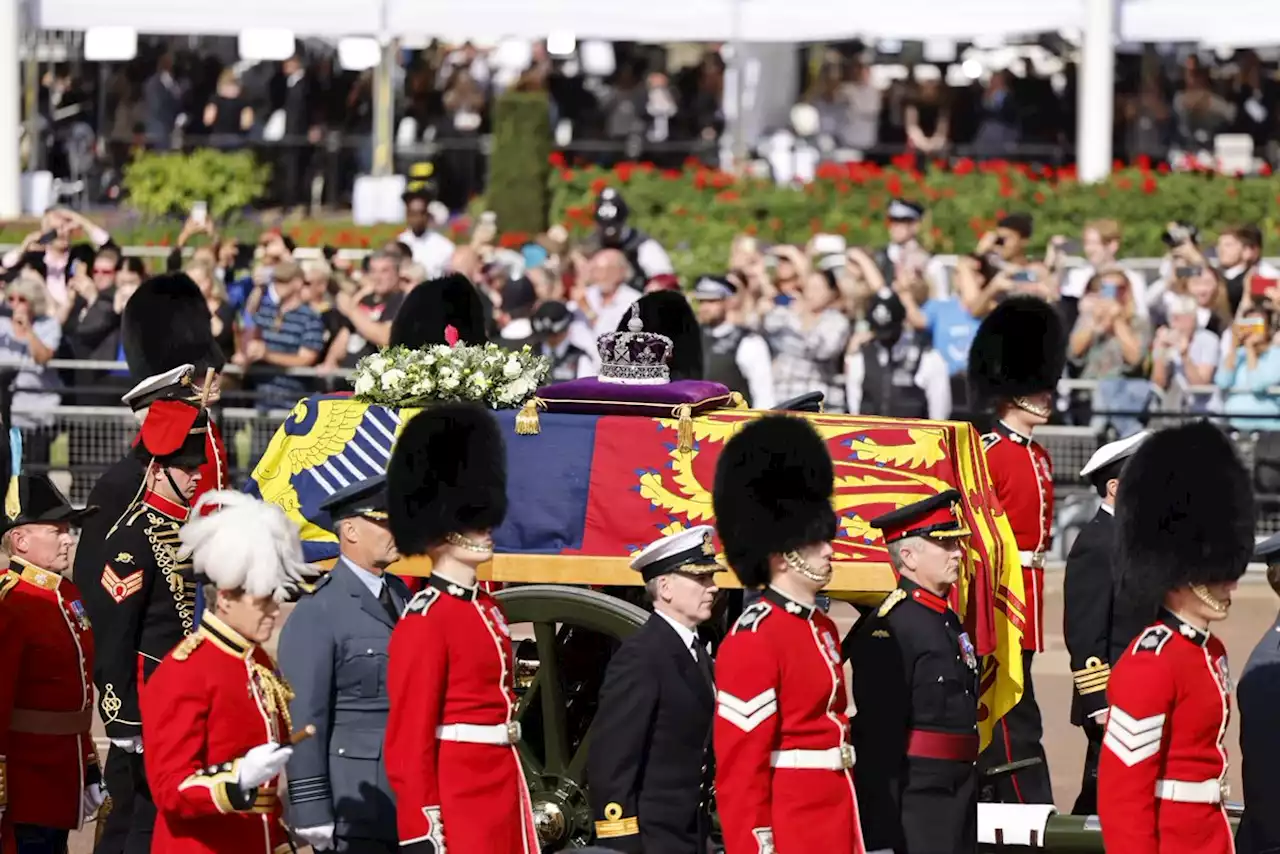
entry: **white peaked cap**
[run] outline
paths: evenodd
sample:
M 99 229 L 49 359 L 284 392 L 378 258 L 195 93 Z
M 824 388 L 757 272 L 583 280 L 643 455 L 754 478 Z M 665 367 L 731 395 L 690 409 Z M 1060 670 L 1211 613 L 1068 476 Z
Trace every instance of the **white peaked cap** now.
M 1102 468 L 1114 462 L 1131 456 L 1146 439 L 1151 435 L 1150 431 L 1144 430 L 1132 436 L 1106 444 L 1097 449 L 1080 472 L 1080 477 L 1087 477 Z
M 179 558 L 191 557 L 196 576 L 202 576 L 222 590 L 242 590 L 254 597 L 272 596 L 278 600 L 285 600 L 292 588 L 302 582 L 308 573 L 298 529 L 281 508 L 240 492 L 218 490 L 204 494 L 193 509 L 191 520 L 180 529 L 181 548 Z M 210 505 L 219 508 L 204 517 L 201 512 Z

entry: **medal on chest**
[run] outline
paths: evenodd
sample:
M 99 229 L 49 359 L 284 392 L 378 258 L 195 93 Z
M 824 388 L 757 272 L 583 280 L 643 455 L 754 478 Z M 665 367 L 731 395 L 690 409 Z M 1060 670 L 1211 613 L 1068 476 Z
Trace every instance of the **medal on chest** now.
M 1226 656 L 1225 655 L 1217 659 L 1216 665 L 1217 671 L 1224 693 L 1230 695 L 1233 690 L 1233 685 Z
M 827 657 L 834 666 L 839 667 L 840 663 L 840 653 L 834 637 L 828 632 L 820 632 L 823 640 L 824 650 Z
M 77 624 L 82 631 L 90 631 L 91 627 L 90 621 L 81 600 L 78 599 L 71 602 L 68 607 Z
M 489 611 L 490 618 L 499 632 L 505 637 L 510 638 L 510 633 L 509 628 L 500 609 L 496 607 L 491 607 Z
M 972 670 L 977 671 L 977 658 L 975 649 L 971 640 L 966 632 L 961 632 L 958 637 L 958 641 L 962 657 L 967 667 Z

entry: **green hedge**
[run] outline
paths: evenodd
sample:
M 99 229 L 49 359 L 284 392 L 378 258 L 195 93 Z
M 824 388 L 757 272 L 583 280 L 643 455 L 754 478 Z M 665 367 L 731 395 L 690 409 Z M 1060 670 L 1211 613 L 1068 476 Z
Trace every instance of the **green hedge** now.
M 550 105 L 546 92 L 519 92 L 509 91 L 498 98 L 494 106 L 493 148 L 489 166 L 488 201 L 491 209 L 496 213 L 498 226 L 505 232 L 536 234 L 547 228 L 549 157 L 551 144 Z
M 1160 238 L 1168 221 L 1187 220 L 1211 233 L 1224 225 L 1259 222 L 1267 238 L 1276 239 L 1280 204 L 1280 178 L 1270 176 L 1242 179 L 1218 176 L 1206 171 L 1170 174 L 1145 164 L 1116 171 L 1105 184 L 1080 185 L 1072 168 L 1057 171 L 1001 162 L 975 163 L 961 158 L 948 168 L 939 163 L 917 165 L 907 157 L 884 169 L 869 165 L 823 165 L 813 183 L 800 187 L 780 187 L 767 180 L 743 179 L 690 164 L 680 171 L 660 170 L 648 165 L 623 164 L 613 169 L 576 168 L 553 155 L 552 218 L 580 237 L 593 230 L 592 207 L 596 194 L 607 184 L 622 189 L 637 224 L 666 246 L 682 276 L 724 269 L 732 237 L 743 232 L 758 235 L 762 242 L 804 244 L 816 232 L 842 233 L 852 245 L 882 245 L 887 239 L 884 211 L 895 195 L 919 201 L 928 209 L 920 239 L 934 253 L 971 252 L 977 238 L 1006 212 L 1029 211 L 1035 215 L 1034 243 L 1041 248 L 1056 233 L 1078 240 L 1084 221 L 1107 217 L 1119 220 L 1124 229 L 1123 255 L 1155 257 L 1166 252 Z
M 207 203 L 209 214 L 217 221 L 222 221 L 252 204 L 264 194 L 271 174 L 270 166 L 258 162 L 253 154 L 247 151 L 225 152 L 212 149 L 198 149 L 192 152 L 139 152 L 124 168 L 122 184 L 127 194 L 126 204 L 148 220 L 158 220 L 173 216 L 185 217 L 197 201 Z

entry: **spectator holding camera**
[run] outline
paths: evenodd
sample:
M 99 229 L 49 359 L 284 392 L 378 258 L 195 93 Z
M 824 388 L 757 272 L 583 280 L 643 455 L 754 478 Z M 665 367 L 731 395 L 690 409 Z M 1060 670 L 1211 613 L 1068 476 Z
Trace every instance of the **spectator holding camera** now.
M 1199 307 L 1193 296 L 1172 294 L 1166 302 L 1167 324 L 1156 329 L 1153 341 L 1151 368 L 1151 384 L 1163 393 L 1162 410 L 1169 411 L 1206 412 L 1210 396 L 1189 392 L 1190 387 L 1212 385 L 1219 358 L 1221 343 L 1218 335 L 1200 326 L 1198 322 Z
M 826 398 L 828 411 L 844 411 L 845 388 L 840 378 L 844 355 L 851 329 L 850 320 L 843 309 L 847 299 L 840 280 L 841 271 L 826 270 L 809 273 L 800 294 L 785 305 L 776 306 L 763 317 L 762 332 L 774 356 L 773 368 L 775 397 L 785 400 L 813 391 L 822 391 Z
M 55 355 L 61 341 L 61 329 L 57 319 L 49 315 L 49 302 L 43 281 L 32 271 L 25 271 L 6 286 L 7 310 L 0 314 L 0 359 L 15 360 L 23 363 L 14 380 L 12 425 L 28 432 L 23 458 L 35 463 L 47 462 L 52 435 L 46 430 L 53 425 L 53 412 L 59 406 L 61 383 L 56 372 L 45 366 Z
M 1065 318 L 1072 326 L 1078 309 L 1078 301 L 1083 296 L 1090 281 L 1101 271 L 1116 268 L 1121 247 L 1123 232 L 1120 223 L 1113 219 L 1101 219 L 1087 222 L 1082 232 L 1081 251 L 1089 264 L 1066 270 L 1061 279 L 1061 300 Z M 1129 281 L 1130 293 L 1134 295 L 1135 307 L 1139 313 L 1147 314 L 1146 279 L 1137 271 L 1125 270 L 1124 274 Z M 1065 243 L 1064 239 L 1055 239 L 1054 243 L 1058 245 Z
M 233 359 L 234 364 L 244 367 L 259 363 L 285 369 L 315 366 L 321 357 L 324 346 L 324 327 L 320 316 L 306 303 L 305 280 L 301 269 L 293 262 L 287 261 L 274 266 L 274 301 L 264 301 L 255 314 L 253 333 L 247 337 Z M 290 407 L 306 394 L 308 384 L 302 379 L 294 376 L 278 375 L 258 384 L 259 408 Z
M 983 234 L 972 257 L 961 259 L 956 271 L 956 284 L 964 307 L 973 317 L 985 317 L 995 305 L 1011 294 L 1031 295 L 1055 303 L 1058 298 L 1057 278 L 1045 263 L 1031 260 L 1027 251 L 1033 231 L 1033 220 L 1030 214 L 1014 213 L 999 219 L 995 231 Z
M 1093 277 L 1079 303 L 1079 315 L 1069 339 L 1068 357 L 1083 379 L 1098 381 L 1094 397 L 1094 410 L 1103 413 L 1094 417 L 1094 429 L 1101 434 L 1109 422 L 1122 439 L 1143 429 L 1139 417 L 1146 407 L 1150 393 L 1150 383 L 1142 376 L 1151 338 L 1149 322 L 1137 310 L 1128 279 L 1121 270 L 1113 268 Z
M 1260 304 L 1247 308 L 1232 327 L 1232 340 L 1214 377 L 1214 382 L 1224 393 L 1223 411 L 1232 427 L 1241 431 L 1280 430 L 1280 397 L 1270 392 L 1271 388 L 1280 384 L 1280 352 L 1272 344 L 1274 332 L 1274 315 L 1272 310 Z
M 1257 271 L 1262 252 L 1262 232 L 1255 223 L 1228 227 L 1219 234 L 1216 245 L 1218 264 L 1225 282 L 1230 309 L 1233 314 L 1238 310 L 1252 277 Z

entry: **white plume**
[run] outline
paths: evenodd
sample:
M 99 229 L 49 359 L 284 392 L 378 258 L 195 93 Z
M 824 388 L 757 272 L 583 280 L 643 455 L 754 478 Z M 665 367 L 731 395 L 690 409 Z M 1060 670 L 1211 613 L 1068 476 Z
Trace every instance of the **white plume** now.
M 298 584 L 308 574 L 298 529 L 281 508 L 240 492 L 221 490 L 205 493 L 197 503 L 188 522 L 180 530 L 181 545 L 180 558 L 191 557 L 196 574 L 206 577 L 221 590 L 241 589 L 255 597 L 274 596 L 278 601 L 286 598 L 290 588 Z M 207 516 L 200 516 L 201 511 L 210 504 L 219 507 Z

